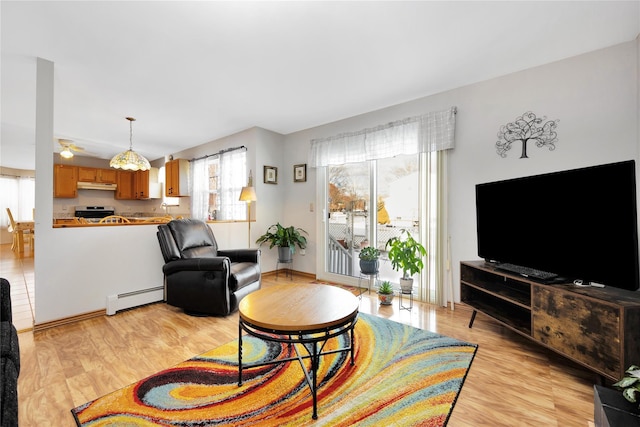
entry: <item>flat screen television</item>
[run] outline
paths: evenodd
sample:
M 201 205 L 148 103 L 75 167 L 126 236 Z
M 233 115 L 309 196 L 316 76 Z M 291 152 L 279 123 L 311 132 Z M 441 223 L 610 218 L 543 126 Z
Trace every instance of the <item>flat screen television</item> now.
M 476 185 L 476 208 L 478 255 L 489 262 L 508 263 L 554 273 L 566 282 L 577 280 L 630 290 L 637 290 L 640 284 L 639 270 L 635 160 L 614 163 Z

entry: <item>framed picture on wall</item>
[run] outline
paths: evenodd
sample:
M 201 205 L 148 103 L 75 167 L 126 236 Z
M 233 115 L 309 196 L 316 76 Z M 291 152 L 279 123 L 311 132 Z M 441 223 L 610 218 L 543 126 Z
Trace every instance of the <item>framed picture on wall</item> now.
M 277 184 L 277 167 L 269 166 L 264 165 L 266 166 L 262 167 L 264 168 L 264 183 L 271 184 Z
M 299 165 L 294 165 L 294 182 L 306 182 L 306 164 L 297 164 Z

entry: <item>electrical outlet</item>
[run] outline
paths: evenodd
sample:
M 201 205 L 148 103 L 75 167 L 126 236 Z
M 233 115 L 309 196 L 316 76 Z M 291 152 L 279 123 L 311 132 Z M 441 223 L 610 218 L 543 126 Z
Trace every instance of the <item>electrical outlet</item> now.
M 306 250 L 304 249 L 300 249 L 300 255 L 302 256 L 306 255 Z
M 314 212 L 314 205 L 312 201 L 309 206 L 309 210 L 310 212 Z

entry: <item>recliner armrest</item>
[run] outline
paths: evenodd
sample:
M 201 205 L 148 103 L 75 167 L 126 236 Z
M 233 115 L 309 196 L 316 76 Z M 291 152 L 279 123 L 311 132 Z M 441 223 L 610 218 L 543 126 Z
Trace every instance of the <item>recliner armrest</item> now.
M 218 255 L 221 256 L 229 257 L 232 262 L 244 262 L 259 263 L 261 251 L 260 249 L 240 249 L 222 250 L 218 249 Z
M 163 266 L 163 273 L 166 275 L 170 275 L 177 272 L 186 271 L 223 271 L 227 274 L 229 274 L 230 268 L 230 258 L 223 256 L 211 258 L 193 258 L 170 261 Z

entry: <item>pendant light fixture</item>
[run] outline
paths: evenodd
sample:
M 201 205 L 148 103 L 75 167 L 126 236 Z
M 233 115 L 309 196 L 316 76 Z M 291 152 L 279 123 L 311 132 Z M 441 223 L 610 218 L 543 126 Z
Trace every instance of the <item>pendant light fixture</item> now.
M 73 157 L 74 155 L 73 153 L 68 146 L 64 146 L 61 152 L 58 154 L 65 159 L 69 159 Z
M 118 154 L 113 157 L 110 162 L 110 167 L 119 169 L 135 171 L 140 170 L 144 171 L 150 169 L 150 163 L 145 157 L 133 151 L 132 146 L 132 122 L 137 119 L 130 117 L 126 117 L 130 124 L 130 146 L 129 150 Z

